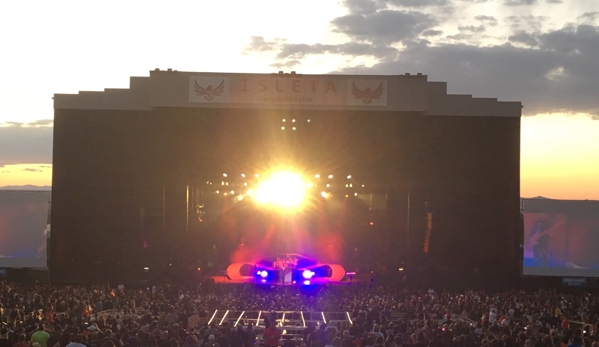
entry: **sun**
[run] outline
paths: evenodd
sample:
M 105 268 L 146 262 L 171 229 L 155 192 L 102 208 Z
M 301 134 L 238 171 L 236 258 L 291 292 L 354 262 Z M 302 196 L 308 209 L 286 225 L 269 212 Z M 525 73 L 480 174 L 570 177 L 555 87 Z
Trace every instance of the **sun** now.
M 303 179 L 301 174 L 289 171 L 275 171 L 259 183 L 254 196 L 256 202 L 261 205 L 271 207 L 288 211 L 301 209 L 305 201 L 307 184 Z

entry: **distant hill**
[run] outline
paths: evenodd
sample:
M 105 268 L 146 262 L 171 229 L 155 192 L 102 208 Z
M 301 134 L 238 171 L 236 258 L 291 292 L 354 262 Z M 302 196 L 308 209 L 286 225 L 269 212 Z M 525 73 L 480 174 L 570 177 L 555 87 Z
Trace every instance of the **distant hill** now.
M 45 186 L 27 185 L 23 185 L 21 186 L 2 186 L 1 185 L 0 190 L 30 190 L 47 191 L 51 190 L 51 186 Z

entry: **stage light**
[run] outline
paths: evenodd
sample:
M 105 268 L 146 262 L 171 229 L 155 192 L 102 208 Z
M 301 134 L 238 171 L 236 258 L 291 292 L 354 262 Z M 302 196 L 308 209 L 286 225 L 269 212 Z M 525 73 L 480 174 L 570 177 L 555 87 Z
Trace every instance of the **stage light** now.
M 306 280 L 302 283 L 305 285 L 310 285 L 311 282 L 308 280 Z
M 266 278 L 268 276 L 268 272 L 265 270 L 263 270 L 260 272 L 259 273 L 262 278 Z
M 313 271 L 309 270 L 304 270 L 302 273 L 303 278 L 307 279 L 311 279 L 315 274 Z
M 245 178 L 246 176 L 246 175 L 242 173 L 241 176 L 241 177 Z
M 268 205 L 285 209 L 291 209 L 300 207 L 304 199 L 306 185 L 299 174 L 286 171 L 274 172 L 268 179 L 261 182 L 255 192 L 255 198 L 257 202 L 264 205 Z
M 333 175 L 329 175 L 328 178 L 331 179 L 333 178 Z
M 222 174 L 224 175 L 222 176 L 227 177 L 227 174 L 225 173 Z
M 317 178 L 320 178 L 320 174 L 316 174 L 315 177 L 315 178 L 319 179 Z
M 353 176 L 349 175 L 348 174 L 347 179 L 351 179 L 351 177 Z

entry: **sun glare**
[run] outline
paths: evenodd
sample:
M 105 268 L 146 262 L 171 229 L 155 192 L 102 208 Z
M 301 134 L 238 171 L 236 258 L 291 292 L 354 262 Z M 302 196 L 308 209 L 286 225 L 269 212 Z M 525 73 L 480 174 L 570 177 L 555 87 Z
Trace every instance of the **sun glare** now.
M 269 177 L 261 182 L 254 193 L 255 200 L 260 204 L 288 210 L 300 208 L 304 200 L 306 185 L 300 174 L 286 171 L 275 172 Z

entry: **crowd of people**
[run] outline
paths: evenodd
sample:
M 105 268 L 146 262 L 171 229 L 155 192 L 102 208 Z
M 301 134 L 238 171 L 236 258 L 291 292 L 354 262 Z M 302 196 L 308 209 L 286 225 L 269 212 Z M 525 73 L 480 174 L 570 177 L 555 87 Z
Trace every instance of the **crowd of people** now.
M 295 345 L 314 347 L 583 347 L 599 347 L 599 298 L 584 292 L 572 294 L 541 290 L 534 292 L 515 291 L 499 293 L 476 291 L 452 292 L 396 287 L 354 285 L 321 287 L 305 290 L 295 287 L 257 287 L 253 285 L 202 285 L 184 288 L 173 285 L 154 286 L 141 289 L 118 287 L 97 287 L 42 285 L 23 285 L 3 282 L 0 286 L 0 347 L 241 347 Z M 297 327 L 299 332 L 293 339 L 285 327 L 279 326 L 274 311 L 331 312 L 347 312 L 347 320 L 303 324 Z M 215 310 L 265 312 L 261 321 L 244 320 L 238 325 L 230 321 L 210 319 Z

